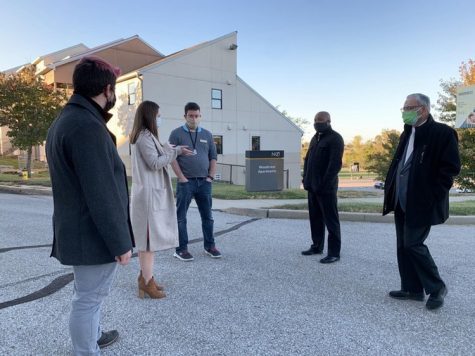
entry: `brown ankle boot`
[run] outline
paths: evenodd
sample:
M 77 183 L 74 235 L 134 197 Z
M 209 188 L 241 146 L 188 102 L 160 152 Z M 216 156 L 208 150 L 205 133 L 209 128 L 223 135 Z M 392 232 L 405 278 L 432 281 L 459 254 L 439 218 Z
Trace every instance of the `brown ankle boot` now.
M 145 281 L 143 277 L 139 279 L 138 294 L 139 298 L 143 299 L 146 295 L 153 299 L 158 299 L 166 297 L 166 294 L 162 291 L 157 289 L 156 284 L 153 277 L 151 278 L 147 284 L 145 284 Z
M 142 274 L 142 272 L 140 269 L 140 273 L 138 278 L 139 288 L 140 290 L 140 283 L 143 283 L 143 286 L 145 286 L 145 281 Z M 154 279 L 155 287 L 160 291 L 164 291 L 164 287 L 163 286 L 156 283 Z

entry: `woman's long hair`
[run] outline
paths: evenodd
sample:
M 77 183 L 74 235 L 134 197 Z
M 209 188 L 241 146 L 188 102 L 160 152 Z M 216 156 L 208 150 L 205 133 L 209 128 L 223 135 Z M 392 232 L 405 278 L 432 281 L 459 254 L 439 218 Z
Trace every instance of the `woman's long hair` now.
M 146 129 L 149 131 L 158 139 L 158 130 L 156 121 L 156 117 L 159 111 L 159 106 L 157 103 L 150 101 L 143 101 L 138 107 L 135 115 L 134 122 L 131 134 L 129 139 L 131 144 L 135 144 L 142 130 Z

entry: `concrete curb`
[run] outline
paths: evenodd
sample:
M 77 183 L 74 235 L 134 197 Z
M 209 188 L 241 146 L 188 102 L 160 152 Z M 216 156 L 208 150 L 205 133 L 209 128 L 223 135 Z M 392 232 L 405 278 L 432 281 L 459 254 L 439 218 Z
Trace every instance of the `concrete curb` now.
M 32 195 L 47 195 L 51 196 L 52 195 L 52 191 L 51 187 L 34 186 L 22 185 L 0 185 L 0 192 L 17 194 Z
M 224 209 L 218 209 L 221 211 L 232 214 L 259 218 L 268 218 L 269 216 L 269 209 L 264 209 L 244 208 L 228 208 Z
M 263 209 L 241 208 L 228 208 L 221 210 L 227 213 L 238 215 L 242 215 L 251 217 L 262 218 L 289 219 L 308 219 L 308 210 L 296 210 L 274 209 Z M 394 223 L 394 216 L 391 214 L 385 216 L 375 213 L 365 213 L 339 212 L 340 221 L 364 222 L 377 223 Z M 444 223 L 451 225 L 475 225 L 475 216 L 452 216 Z
M 475 225 L 475 216 L 451 216 L 445 223 L 445 224 L 454 225 Z

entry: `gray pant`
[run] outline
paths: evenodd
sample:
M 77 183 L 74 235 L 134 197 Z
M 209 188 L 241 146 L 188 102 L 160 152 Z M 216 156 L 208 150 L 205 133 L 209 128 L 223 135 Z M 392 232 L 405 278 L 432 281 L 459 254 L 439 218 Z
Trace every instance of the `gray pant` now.
M 100 308 L 104 299 L 109 293 L 117 268 L 117 262 L 107 264 L 84 266 L 73 266 L 74 274 L 74 292 L 69 324 L 70 332 L 73 348 L 73 353 L 75 356 L 100 355 L 100 350 L 96 341 L 101 337 L 100 320 Z

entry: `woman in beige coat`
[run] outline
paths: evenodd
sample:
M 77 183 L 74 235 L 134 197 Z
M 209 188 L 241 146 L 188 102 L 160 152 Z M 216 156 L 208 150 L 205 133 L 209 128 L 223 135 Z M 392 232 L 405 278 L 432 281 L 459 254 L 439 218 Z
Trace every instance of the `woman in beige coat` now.
M 158 139 L 158 129 L 160 117 L 159 112 L 159 107 L 156 103 L 149 101 L 143 101 L 137 109 L 130 138 L 132 158 L 132 186 L 130 211 L 132 226 L 138 251 L 141 270 L 138 281 L 139 297 L 143 298 L 146 294 L 152 298 L 160 298 L 165 297 L 162 286 L 158 285 L 153 278 L 154 252 L 178 246 L 178 232 L 175 203 L 168 166 L 180 154 L 193 154 L 190 150 L 182 146 L 174 147 L 167 143 L 162 145 Z

